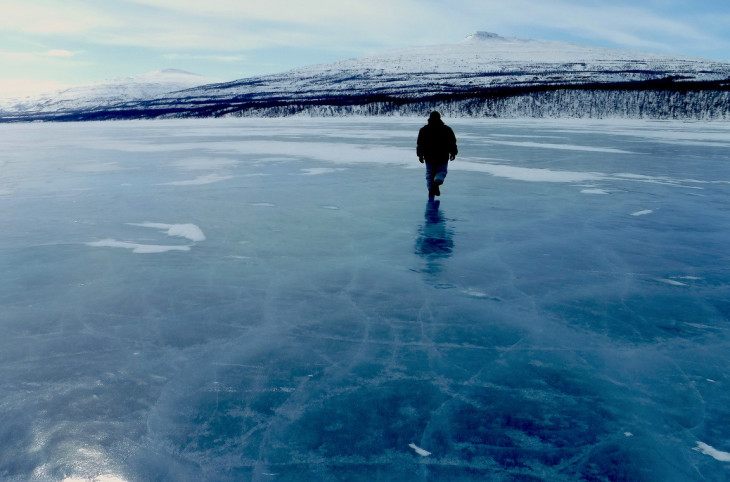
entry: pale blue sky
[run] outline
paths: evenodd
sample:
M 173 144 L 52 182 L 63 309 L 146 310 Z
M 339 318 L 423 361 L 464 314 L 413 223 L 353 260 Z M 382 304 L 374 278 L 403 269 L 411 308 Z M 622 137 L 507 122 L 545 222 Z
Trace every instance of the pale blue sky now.
M 568 41 L 590 45 L 625 48 L 730 61 L 730 0 L 403 0 L 0 0 L 0 97 L 4 97 L 134 75 L 164 68 L 177 68 L 226 81 L 261 74 L 279 72 L 301 66 L 359 56 L 387 49 L 457 42 L 477 30 L 495 32 L 503 36 Z

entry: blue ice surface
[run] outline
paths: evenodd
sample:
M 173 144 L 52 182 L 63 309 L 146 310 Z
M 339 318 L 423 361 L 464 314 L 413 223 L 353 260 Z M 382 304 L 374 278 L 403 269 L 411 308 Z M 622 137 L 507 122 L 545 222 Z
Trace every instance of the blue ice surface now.
M 730 289 L 730 124 L 644 121 L 447 120 L 457 133 L 460 152 L 436 201 L 428 202 L 423 169 L 415 155 L 415 136 L 424 119 L 206 120 L 0 125 L 0 410 L 0 477 L 4 480 L 194 481 L 544 480 L 726 480 L 730 475 Z

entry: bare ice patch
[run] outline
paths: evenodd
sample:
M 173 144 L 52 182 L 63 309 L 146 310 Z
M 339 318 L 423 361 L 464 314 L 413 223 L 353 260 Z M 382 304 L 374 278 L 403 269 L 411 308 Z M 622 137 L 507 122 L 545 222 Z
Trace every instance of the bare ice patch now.
M 709 445 L 702 442 L 697 442 L 697 447 L 693 450 L 696 450 L 702 453 L 710 456 L 719 461 L 724 462 L 730 462 L 730 453 L 717 450 Z
M 413 443 L 410 443 L 409 446 L 412 449 L 419 455 L 425 457 L 431 455 L 431 453 L 420 447 L 419 447 Z

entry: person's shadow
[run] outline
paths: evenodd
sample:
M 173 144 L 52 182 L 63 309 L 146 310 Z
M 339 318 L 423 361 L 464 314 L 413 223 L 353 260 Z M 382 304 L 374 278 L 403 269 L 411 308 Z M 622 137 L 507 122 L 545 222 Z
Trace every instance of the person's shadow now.
M 424 217 L 426 222 L 419 227 L 419 235 L 416 241 L 415 250 L 416 254 L 422 257 L 426 262 L 426 267 L 425 272 L 433 274 L 438 273 L 441 268 L 441 260 L 452 255 L 454 246 L 453 237 L 453 230 L 448 226 L 446 218 L 440 209 L 440 201 L 429 200 L 426 205 Z

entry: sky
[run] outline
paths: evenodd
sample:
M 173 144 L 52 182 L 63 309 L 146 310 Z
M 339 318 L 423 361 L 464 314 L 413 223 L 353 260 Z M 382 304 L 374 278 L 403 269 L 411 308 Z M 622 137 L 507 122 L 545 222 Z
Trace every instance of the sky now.
M 486 31 L 509 37 L 551 40 L 730 61 L 730 0 L 497 0 L 53 0 L 0 0 L 0 98 L 28 95 L 168 68 L 184 70 L 222 81 L 280 72 L 308 65 L 331 62 L 397 48 L 455 43 L 477 31 Z

